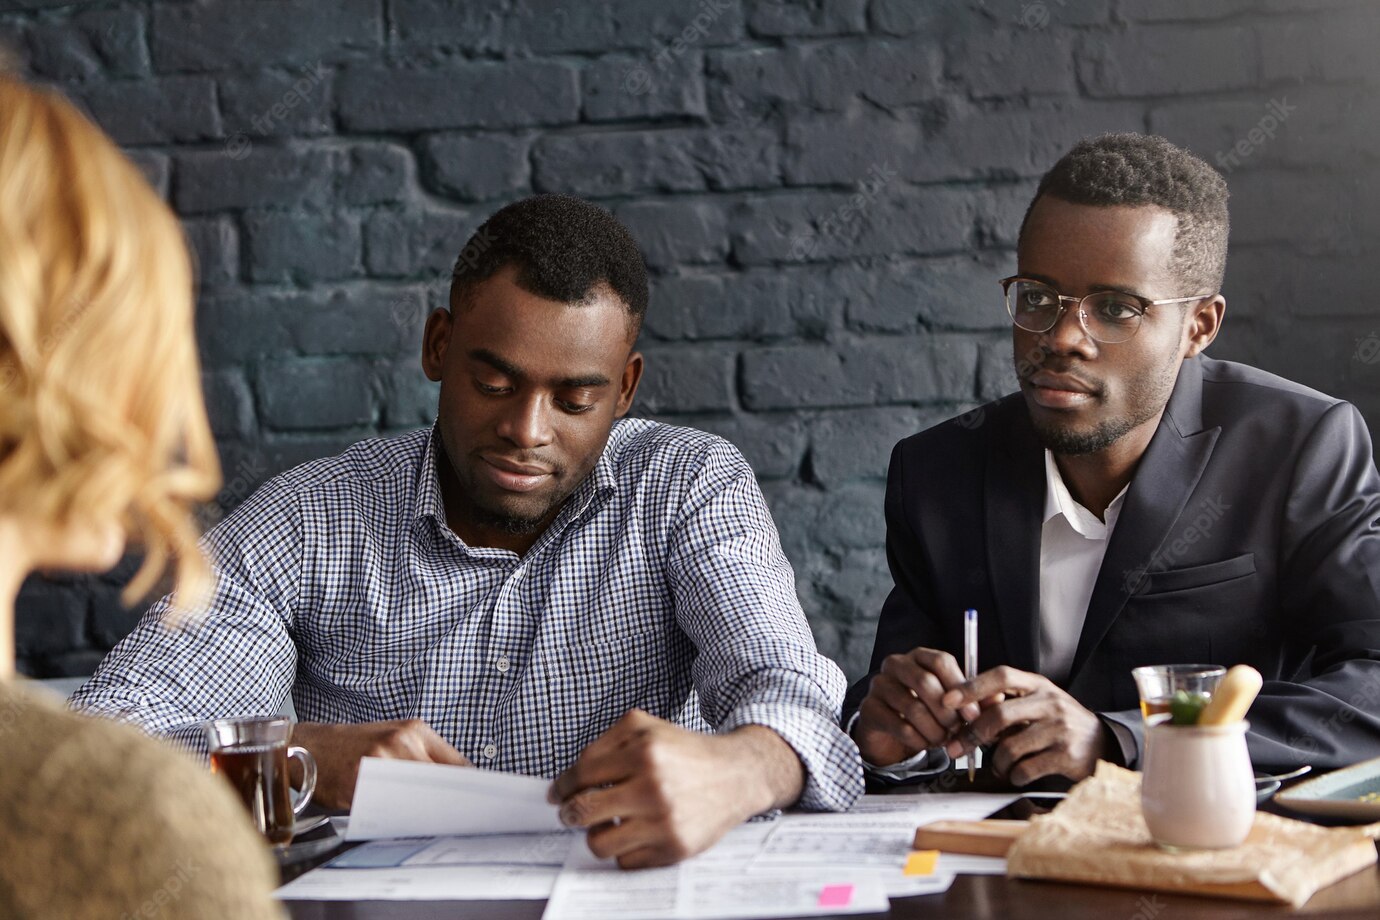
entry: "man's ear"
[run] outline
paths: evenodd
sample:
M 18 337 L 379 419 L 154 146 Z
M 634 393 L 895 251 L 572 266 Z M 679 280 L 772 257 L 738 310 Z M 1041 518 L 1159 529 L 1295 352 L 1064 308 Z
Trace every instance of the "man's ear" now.
M 629 355 L 620 380 L 620 389 L 615 414 L 615 418 L 622 418 L 630 409 L 644 369 L 644 359 L 640 352 L 634 351 Z
M 1193 357 L 1205 350 L 1216 337 L 1221 327 L 1226 306 L 1224 297 L 1220 293 L 1209 300 L 1202 302 L 1190 312 L 1186 333 L 1187 343 L 1184 358 Z
M 437 382 L 442 380 L 446 354 L 450 341 L 453 324 L 452 313 L 446 308 L 436 308 L 429 316 L 426 323 L 423 337 L 421 361 L 424 372 L 429 380 Z

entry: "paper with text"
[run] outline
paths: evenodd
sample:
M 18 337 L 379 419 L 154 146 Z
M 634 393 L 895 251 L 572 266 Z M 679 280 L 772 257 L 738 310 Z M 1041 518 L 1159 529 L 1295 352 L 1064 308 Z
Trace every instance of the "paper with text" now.
M 348 851 L 279 889 L 276 896 L 285 900 L 520 900 L 547 898 L 573 844 L 583 846 L 583 836 L 570 832 L 430 838 L 373 841 Z
M 750 865 L 752 871 L 815 870 L 846 870 L 858 878 L 876 877 L 891 898 L 943 892 L 957 874 L 1004 874 L 1005 859 L 940 855 L 932 875 L 905 874 L 917 826 L 938 820 L 973 820 L 985 817 L 1017 798 L 1014 794 L 954 793 L 950 794 L 888 795 L 865 796 L 847 813 L 790 813 L 775 821 Z
M 868 873 L 858 878 L 846 872 L 797 871 L 761 872 L 748 870 L 736 857 L 759 846 L 763 835 L 761 825 L 742 825 L 704 854 L 671 867 L 630 871 L 620 870 L 612 860 L 598 860 L 585 848 L 573 847 L 568 862 L 559 876 L 542 920 L 717 920 L 884 913 L 890 908 L 882 883 Z

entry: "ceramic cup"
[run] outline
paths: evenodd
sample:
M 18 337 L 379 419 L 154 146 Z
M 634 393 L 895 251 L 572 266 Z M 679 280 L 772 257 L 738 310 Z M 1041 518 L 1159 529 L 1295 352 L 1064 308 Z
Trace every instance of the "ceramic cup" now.
M 1150 833 L 1159 846 L 1173 850 L 1230 848 L 1243 843 L 1253 824 L 1256 805 L 1254 776 L 1245 739 L 1248 723 L 1243 721 L 1223 726 L 1177 726 L 1166 723 L 1146 725 L 1142 786 L 1142 810 Z

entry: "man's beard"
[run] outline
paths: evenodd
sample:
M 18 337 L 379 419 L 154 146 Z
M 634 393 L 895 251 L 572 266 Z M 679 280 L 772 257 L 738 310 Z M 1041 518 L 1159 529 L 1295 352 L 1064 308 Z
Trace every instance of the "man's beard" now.
M 539 511 L 524 515 L 505 508 L 490 505 L 474 492 L 470 492 L 470 508 L 476 523 L 483 527 L 495 529 L 512 536 L 529 536 L 539 532 L 550 523 L 578 487 L 579 480 L 576 484 L 551 496 L 550 501 Z M 562 478 L 565 474 L 565 467 L 557 466 L 554 474 Z
M 537 517 L 521 517 L 494 510 L 476 503 L 472 506 L 479 525 L 488 528 L 499 530 L 508 535 L 515 536 L 529 536 L 541 530 L 545 524 L 547 516 L 551 510 L 550 506 Z
M 1126 418 L 1108 419 L 1091 430 L 1071 430 L 1055 425 L 1042 423 L 1031 417 L 1037 437 L 1045 448 L 1059 455 L 1071 456 L 1097 453 L 1109 447 L 1137 426 L 1153 416 L 1153 412 L 1145 418 L 1137 419 Z

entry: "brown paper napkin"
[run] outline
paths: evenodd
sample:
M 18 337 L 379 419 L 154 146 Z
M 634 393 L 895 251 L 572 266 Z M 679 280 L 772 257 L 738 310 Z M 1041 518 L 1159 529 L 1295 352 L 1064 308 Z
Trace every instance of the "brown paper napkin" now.
M 1326 828 L 1259 812 L 1244 844 L 1228 850 L 1170 853 L 1155 847 L 1142 816 L 1140 802 L 1140 774 L 1102 761 L 1093 776 L 1076 785 L 1053 813 L 1036 817 L 1008 853 L 1008 875 L 1282 902 L 1301 907 L 1317 890 L 1376 863 L 1376 846 L 1370 837 L 1380 825 L 1363 828 Z

